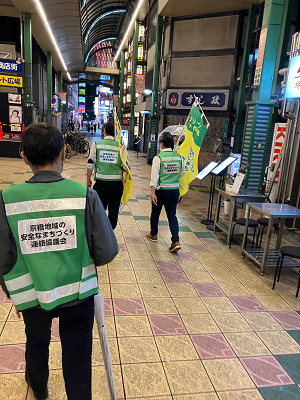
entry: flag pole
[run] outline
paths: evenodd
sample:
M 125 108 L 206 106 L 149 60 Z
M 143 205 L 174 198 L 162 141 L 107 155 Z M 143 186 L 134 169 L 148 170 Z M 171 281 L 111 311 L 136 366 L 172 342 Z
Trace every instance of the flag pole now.
M 108 343 L 104 321 L 104 294 L 98 293 L 94 298 L 95 315 L 102 352 L 106 373 L 110 396 L 110 400 L 116 400 L 116 394 L 115 390 L 113 373 L 110 355 L 109 350 Z

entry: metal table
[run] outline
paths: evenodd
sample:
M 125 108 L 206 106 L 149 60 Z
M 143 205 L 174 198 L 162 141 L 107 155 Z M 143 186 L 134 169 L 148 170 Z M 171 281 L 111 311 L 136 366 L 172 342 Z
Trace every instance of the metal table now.
M 282 239 L 284 223 L 283 224 L 285 218 L 300 218 L 300 209 L 285 204 L 267 203 L 247 203 L 248 207 L 247 211 L 245 228 L 242 245 L 242 256 L 246 255 L 260 266 L 261 272 L 263 275 L 266 265 L 272 266 L 276 266 L 277 260 L 280 253 L 279 249 L 280 249 Z M 264 249 L 250 248 L 244 249 L 248 224 L 251 209 L 255 210 L 268 217 L 269 220 Z M 273 224 L 275 218 L 281 220 L 275 249 L 269 250 L 271 236 L 272 232 Z M 285 257 L 284 265 L 299 267 L 300 265 L 293 259 L 289 257 Z
M 218 195 L 216 211 L 214 222 L 214 232 L 217 227 L 227 234 L 227 245 L 229 242 L 233 223 L 236 210 L 236 203 L 240 202 L 241 203 L 246 203 L 250 201 L 253 202 L 257 201 L 259 202 L 263 201 L 266 197 L 265 195 L 246 189 L 241 188 L 237 194 L 227 192 L 219 188 L 217 188 Z M 220 215 L 220 208 L 222 196 L 223 197 L 230 200 L 233 204 L 230 211 L 228 228 L 222 223 L 221 223 L 219 219 Z

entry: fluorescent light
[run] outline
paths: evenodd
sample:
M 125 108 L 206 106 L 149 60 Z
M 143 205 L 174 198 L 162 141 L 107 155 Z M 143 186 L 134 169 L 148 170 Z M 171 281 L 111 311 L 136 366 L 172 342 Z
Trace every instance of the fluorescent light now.
M 144 0 L 140 0 L 134 13 L 128 27 L 121 43 L 115 57 L 115 62 L 119 56 L 125 42 L 135 21 L 138 13 L 141 7 Z
M 70 82 L 72 78 L 71 77 L 69 73 L 70 72 L 67 72 L 67 76 L 69 80 Z
M 35 0 L 36 5 L 38 9 L 40 15 L 47 29 L 52 42 L 56 50 L 60 60 L 62 64 L 64 69 L 67 73 L 69 81 L 71 78 L 68 72 L 68 70 L 63 58 L 52 31 L 47 19 L 46 15 L 42 6 L 39 0 Z
M 117 9 L 105 13 L 101 15 L 97 18 L 96 19 L 91 25 L 88 30 L 85 36 L 84 42 L 85 44 L 91 31 L 96 24 L 101 20 L 108 16 L 113 14 L 124 13 L 126 12 L 126 9 Z
M 143 93 L 145 94 L 143 95 L 147 95 L 145 96 L 152 94 L 152 90 L 150 89 L 145 89 Z
M 104 39 L 103 39 L 97 42 L 89 51 L 85 59 L 85 63 L 87 63 L 87 61 L 91 53 L 96 46 L 104 42 L 109 41 L 115 40 L 118 38 L 114 37 L 109 37 Z

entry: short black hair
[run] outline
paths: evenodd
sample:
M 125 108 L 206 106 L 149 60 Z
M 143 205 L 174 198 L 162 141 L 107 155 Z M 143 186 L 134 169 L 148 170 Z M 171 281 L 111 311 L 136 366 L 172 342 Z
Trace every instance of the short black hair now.
M 159 142 L 163 143 L 163 145 L 167 148 L 174 148 L 174 139 L 172 135 L 168 132 L 166 131 L 161 134 L 160 134 L 159 138 Z
M 19 115 L 19 111 L 17 110 L 13 110 L 12 113 L 17 112 L 18 116 Z
M 64 141 L 63 137 L 61 133 L 57 128 L 46 123 L 33 123 L 24 130 L 21 135 L 21 151 L 23 151 L 26 157 L 32 165 L 39 166 L 43 166 L 51 164 L 57 160 L 61 151 L 64 146 Z
M 104 127 L 105 130 L 107 135 L 114 136 L 114 122 L 112 121 L 110 121 L 106 123 Z

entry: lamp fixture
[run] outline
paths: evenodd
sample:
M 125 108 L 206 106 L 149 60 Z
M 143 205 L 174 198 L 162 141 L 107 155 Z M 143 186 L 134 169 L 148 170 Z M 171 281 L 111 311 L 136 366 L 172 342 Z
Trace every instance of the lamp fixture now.
M 115 61 L 117 60 L 119 56 L 125 42 L 135 21 L 139 11 L 141 7 L 144 0 L 139 0 L 139 2 L 135 10 L 124 36 L 122 41 L 117 52 L 115 57 Z
M 46 27 L 52 42 L 55 48 L 63 67 L 67 74 L 69 80 L 71 80 L 71 78 L 66 65 L 57 43 L 50 26 L 47 19 L 46 15 L 42 6 L 40 2 L 40 0 L 35 0 L 36 5 L 38 9 L 40 15 Z

